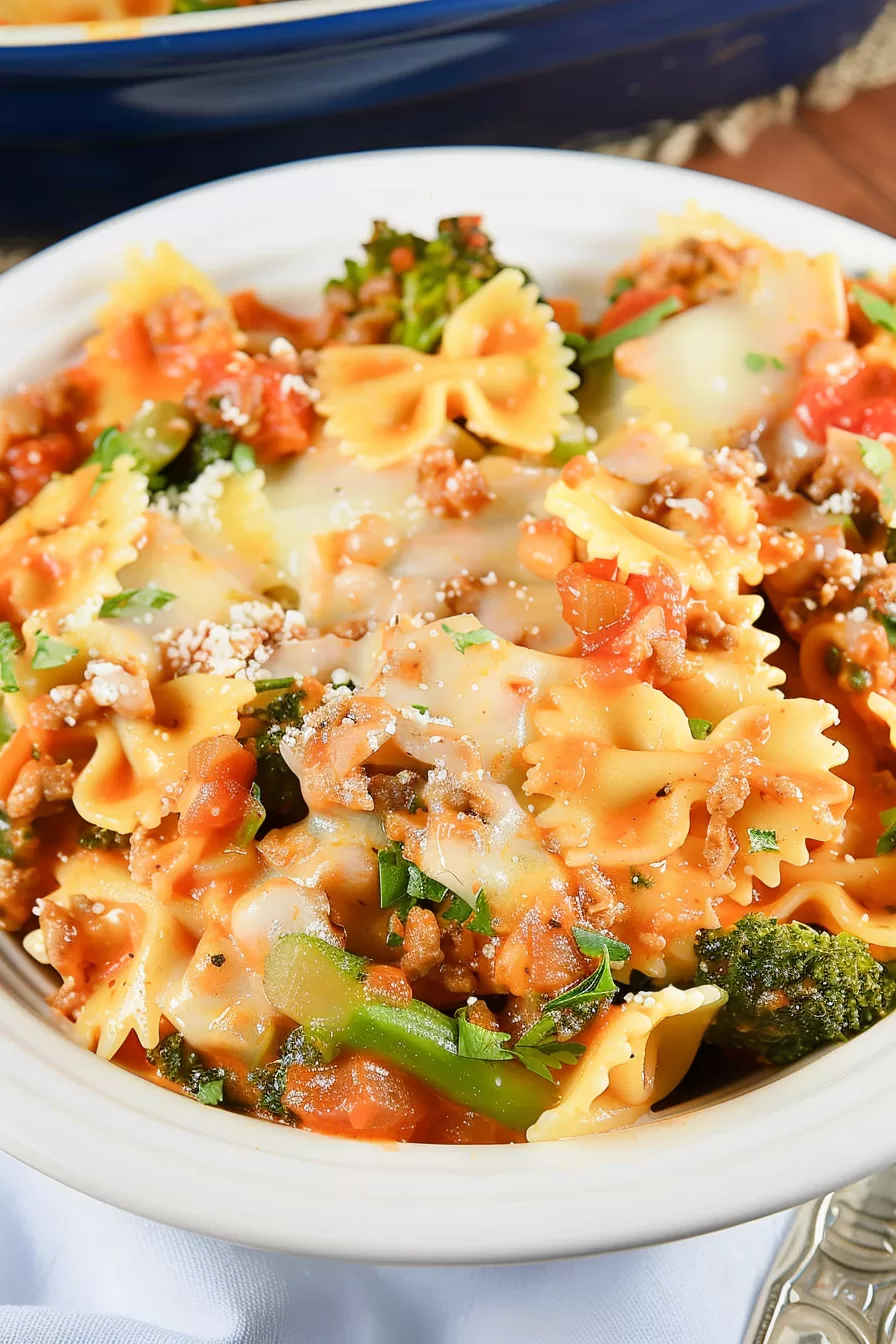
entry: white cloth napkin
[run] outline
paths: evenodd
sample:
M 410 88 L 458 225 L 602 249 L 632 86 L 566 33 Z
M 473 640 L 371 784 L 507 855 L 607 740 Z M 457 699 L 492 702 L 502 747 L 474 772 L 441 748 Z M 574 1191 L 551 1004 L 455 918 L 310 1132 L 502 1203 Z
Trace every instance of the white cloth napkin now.
M 352 1344 L 739 1344 L 750 1307 L 787 1226 L 786 1213 L 728 1231 L 656 1248 L 579 1260 L 505 1268 L 459 1269 L 408 1269 L 346 1264 L 258 1252 L 170 1228 L 112 1209 L 55 1183 L 0 1154 L 0 1303 L 0 1344 Z M 649 1200 L 649 1192 L 633 1189 L 631 1198 Z

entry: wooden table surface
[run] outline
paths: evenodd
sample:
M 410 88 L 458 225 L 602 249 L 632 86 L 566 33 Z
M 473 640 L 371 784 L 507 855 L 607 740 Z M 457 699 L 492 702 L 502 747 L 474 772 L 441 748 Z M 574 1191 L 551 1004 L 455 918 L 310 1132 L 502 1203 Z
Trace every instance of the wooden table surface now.
M 836 113 L 802 112 L 795 125 L 770 128 L 759 136 L 745 155 L 735 158 L 717 149 L 701 154 L 687 166 L 701 171 L 757 185 L 838 212 L 889 234 L 896 234 L 896 84 L 859 95 L 848 105 Z

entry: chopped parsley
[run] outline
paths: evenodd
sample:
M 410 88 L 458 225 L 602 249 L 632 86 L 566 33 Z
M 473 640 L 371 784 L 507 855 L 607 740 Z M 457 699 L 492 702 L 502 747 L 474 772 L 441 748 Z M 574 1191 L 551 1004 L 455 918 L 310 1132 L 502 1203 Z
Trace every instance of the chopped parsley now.
M 884 549 L 884 553 L 886 561 L 891 564 L 896 563 L 896 528 L 890 527 L 887 532 Z
M 772 829 L 767 829 L 748 827 L 747 832 L 749 843 L 749 853 L 779 852 L 776 830 Z
M 551 1071 L 563 1065 L 576 1064 L 586 1048 L 577 1042 L 557 1040 L 557 1025 L 551 1014 L 547 1012 L 520 1037 L 514 1049 L 514 1054 L 526 1068 L 549 1081 L 554 1081 Z
M 381 908 L 393 908 L 402 923 L 406 922 L 410 910 L 416 905 L 423 903 L 441 904 L 449 892 L 445 885 L 431 878 L 416 865 L 405 857 L 400 843 L 392 842 L 388 847 L 378 851 L 380 902 Z
M 886 634 L 888 642 L 890 646 L 896 646 L 896 614 L 892 614 L 881 610 L 874 609 L 872 612 L 873 619 L 879 623 L 883 628 Z
M 690 732 L 693 739 L 698 740 L 705 740 L 712 731 L 713 727 L 712 722 L 698 718 L 689 718 L 688 721 Z
M 549 1015 L 544 1015 L 520 1037 L 515 1047 L 505 1048 L 510 1038 L 509 1033 L 482 1027 L 469 1021 L 468 1010 L 464 1008 L 456 1013 L 457 1027 L 457 1052 L 460 1057 L 497 1062 L 510 1060 L 515 1057 L 528 1069 L 549 1081 L 554 1081 L 551 1071 L 563 1065 L 576 1063 L 586 1048 L 578 1043 L 558 1041 L 556 1033 L 556 1024 Z
M 488 936 L 494 933 L 492 914 L 484 890 L 480 888 L 475 897 L 475 904 L 472 908 L 466 899 L 458 895 L 453 895 L 446 905 L 438 912 L 444 920 L 463 924 L 472 931 Z
M 35 635 L 35 648 L 32 656 L 31 665 L 32 669 L 36 671 L 47 670 L 62 666 L 72 660 L 79 652 L 78 648 L 53 638 L 39 629 Z
M 256 469 L 257 464 L 256 457 L 254 450 L 250 445 L 243 442 L 237 442 L 234 447 L 231 458 L 232 463 L 237 473 L 245 475 Z
M 859 434 L 857 441 L 862 460 L 867 469 L 879 478 L 883 478 L 893 466 L 893 457 L 887 446 L 877 440 Z
M 177 1083 L 204 1105 L 218 1105 L 223 1101 L 224 1068 L 205 1068 L 196 1052 L 189 1047 L 181 1034 L 175 1032 L 167 1036 L 153 1049 L 147 1052 L 147 1059 L 165 1079 Z
M 769 366 L 778 371 L 786 371 L 787 365 L 775 355 L 769 355 L 756 352 L 748 352 L 745 356 L 745 365 L 752 372 L 760 372 Z
M 513 1053 L 503 1047 L 503 1043 L 510 1040 L 509 1033 L 480 1026 L 468 1020 L 468 1008 L 461 1008 L 456 1015 L 457 1027 L 457 1054 L 465 1058 L 498 1061 L 513 1059 Z
M 852 691 L 862 691 L 871 686 L 873 678 L 869 670 L 849 659 L 846 675 L 847 687 Z
M 633 868 L 630 871 L 630 881 L 632 886 L 647 889 L 653 886 L 653 879 L 645 875 L 639 869 Z
M 99 612 L 100 618 L 117 618 L 123 616 L 134 616 L 163 609 L 176 599 L 176 595 L 156 587 L 146 587 L 127 590 L 103 600 Z
M 454 631 L 446 622 L 442 622 L 442 631 L 449 636 L 454 647 L 458 652 L 463 653 L 470 647 L 491 642 L 500 639 L 495 633 L 483 627 L 466 632 Z
M 18 692 L 19 688 L 14 669 L 13 655 L 21 650 L 22 645 L 20 639 L 9 622 L 3 621 L 0 625 L 0 690 L 10 694 Z
M 484 891 L 481 887 L 476 894 L 476 900 L 472 916 L 466 923 L 466 927 L 474 932 L 488 936 L 492 935 L 494 931 L 491 911 Z
M 851 295 L 863 313 L 873 324 L 881 327 L 891 333 L 896 334 L 896 307 L 874 292 L 860 285 L 854 284 L 851 290 Z
M 875 851 L 877 855 L 887 854 L 896 850 L 896 807 L 884 811 L 880 815 L 880 820 L 885 829 L 877 841 Z
M 598 967 L 589 975 L 551 999 L 545 1006 L 545 1013 L 552 1014 L 566 1010 L 577 1010 L 586 1005 L 600 1001 L 615 994 L 616 985 L 611 972 L 609 955 L 605 952 Z
M 428 708 L 426 705 L 418 704 L 412 704 L 411 708 L 415 710 L 421 714 L 428 714 Z
M 0 808 L 0 858 L 18 865 L 26 861 L 27 857 L 37 844 L 32 828 L 20 822 L 13 822 L 4 811 Z
M 581 952 L 586 956 L 596 958 L 602 958 L 605 954 L 611 962 L 625 962 L 631 955 L 631 948 L 626 944 L 610 936 L 584 927 L 577 926 L 572 929 L 574 938 Z
M 617 347 L 627 341 L 646 336 L 656 330 L 665 318 L 679 311 L 684 306 L 676 296 L 670 296 L 655 304 L 628 322 L 588 343 L 578 354 L 578 362 L 583 367 L 609 357 L 614 353 Z
M 141 470 L 143 465 L 135 451 L 134 446 L 124 431 L 114 426 L 110 426 L 103 430 L 94 440 L 93 449 L 85 464 L 99 464 L 100 468 L 92 488 L 94 490 L 111 476 L 114 462 L 119 456 L 128 455 L 134 459 L 136 469 Z

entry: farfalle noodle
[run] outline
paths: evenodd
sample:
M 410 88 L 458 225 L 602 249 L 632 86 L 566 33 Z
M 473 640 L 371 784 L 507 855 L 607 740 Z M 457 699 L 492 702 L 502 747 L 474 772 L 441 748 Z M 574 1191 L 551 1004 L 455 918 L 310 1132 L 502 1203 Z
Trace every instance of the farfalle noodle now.
M 333 347 L 323 352 L 319 370 L 320 402 L 317 409 L 327 418 L 329 433 L 339 439 L 343 450 L 368 466 L 387 466 L 421 451 L 438 435 L 448 421 L 464 415 L 468 428 L 476 434 L 535 455 L 547 455 L 563 427 L 563 417 L 576 409 L 569 391 L 578 382 L 567 366 L 573 361 L 548 307 L 538 301 L 538 290 L 510 267 L 500 272 L 453 313 L 445 325 L 440 353 L 430 356 L 397 346 Z

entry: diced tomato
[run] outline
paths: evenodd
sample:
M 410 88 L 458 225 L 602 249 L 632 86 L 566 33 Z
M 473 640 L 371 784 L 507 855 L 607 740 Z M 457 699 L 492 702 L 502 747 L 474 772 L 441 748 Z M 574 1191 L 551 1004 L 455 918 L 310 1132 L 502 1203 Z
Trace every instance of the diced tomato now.
M 224 735 L 202 741 L 191 749 L 188 758 L 188 776 L 185 796 L 189 801 L 181 813 L 178 829 L 181 836 L 200 835 L 211 831 L 226 830 L 238 831 L 258 807 L 249 790 L 255 774 L 256 763 L 252 753 L 240 745 L 235 738 Z
M 10 445 L 6 452 L 3 463 L 12 481 L 11 503 L 16 510 L 28 503 L 43 487 L 55 472 L 70 472 L 79 464 L 85 453 L 76 437 L 62 432 L 50 432 L 34 438 L 25 439 Z
M 204 418 L 209 418 L 209 408 L 223 399 L 239 413 L 230 421 L 222 416 L 222 424 L 237 429 L 241 439 L 255 447 L 260 461 L 268 463 L 304 452 L 310 442 L 315 413 L 302 379 L 288 372 L 276 361 L 262 355 L 252 356 L 239 352 L 210 356 L 200 361 L 199 410 Z
M 579 637 L 584 655 L 592 660 L 592 668 L 602 675 L 635 673 L 650 654 L 655 640 L 673 634 L 686 637 L 686 619 L 680 582 L 671 569 L 659 562 L 648 575 L 631 574 L 621 582 L 616 561 L 598 559 L 587 562 L 577 562 L 561 572 L 557 580 L 564 616 Z
M 341 1056 L 335 1063 L 323 1068 L 290 1067 L 284 1103 L 310 1129 L 323 1133 L 382 1140 L 409 1140 L 431 1108 L 430 1096 L 425 1088 L 396 1069 L 363 1052 Z
M 6 799 L 20 772 L 32 757 L 33 742 L 30 730 L 24 726 L 20 726 L 0 751 L 0 799 Z
M 392 270 L 397 274 L 400 274 L 412 270 L 416 262 L 416 260 L 413 250 L 407 246 L 400 246 L 393 249 L 390 255 L 390 262 Z
M 673 297 L 678 298 L 685 307 L 688 303 L 687 292 L 680 285 L 657 289 L 636 287 L 624 291 L 603 314 L 598 325 L 598 335 L 604 335 L 621 327 L 664 300 Z
M 553 298 L 549 300 L 555 320 L 564 332 L 581 334 L 583 327 L 580 306 L 577 301 L 567 298 Z
M 818 376 L 805 380 L 794 410 L 795 416 L 812 439 L 824 444 L 827 428 L 834 427 L 875 438 L 884 435 L 896 436 L 896 369 L 884 364 L 871 364 L 839 384 Z
M 230 296 L 231 310 L 240 329 L 248 333 L 263 333 L 269 337 L 283 335 L 299 350 L 319 344 L 322 336 L 321 323 L 318 318 L 297 317 L 264 302 L 251 289 L 235 293 Z

